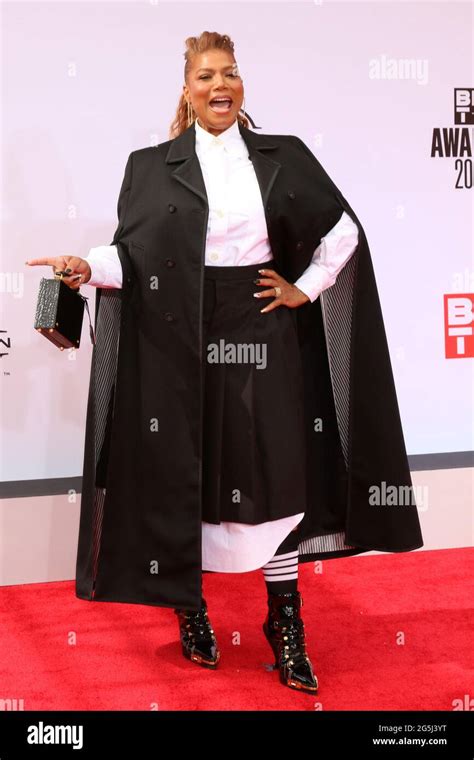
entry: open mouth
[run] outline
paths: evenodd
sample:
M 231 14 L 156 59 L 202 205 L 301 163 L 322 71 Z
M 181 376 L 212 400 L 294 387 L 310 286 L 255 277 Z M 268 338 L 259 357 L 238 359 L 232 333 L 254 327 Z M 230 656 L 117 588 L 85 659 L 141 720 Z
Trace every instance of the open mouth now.
M 232 99 L 227 97 L 218 97 L 212 99 L 209 103 L 210 109 L 217 113 L 224 113 L 230 111 L 232 104 Z

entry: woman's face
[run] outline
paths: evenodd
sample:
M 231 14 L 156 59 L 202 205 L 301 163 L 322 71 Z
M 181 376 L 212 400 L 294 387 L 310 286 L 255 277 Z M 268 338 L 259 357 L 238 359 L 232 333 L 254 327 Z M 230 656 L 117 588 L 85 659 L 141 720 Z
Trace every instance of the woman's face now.
M 232 54 L 226 51 L 218 49 L 198 54 L 194 57 L 187 84 L 183 86 L 183 93 L 192 106 L 202 127 L 216 136 L 222 131 L 231 126 L 235 120 L 243 102 L 243 81 L 239 74 L 236 62 Z M 217 98 L 227 98 L 226 102 L 216 103 L 211 102 Z

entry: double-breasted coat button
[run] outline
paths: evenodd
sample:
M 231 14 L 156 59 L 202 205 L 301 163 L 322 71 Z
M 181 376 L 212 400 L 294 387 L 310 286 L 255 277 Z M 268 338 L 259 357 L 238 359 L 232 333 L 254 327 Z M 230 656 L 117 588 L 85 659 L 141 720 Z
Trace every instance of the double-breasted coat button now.
M 174 204 L 169 204 L 168 206 L 170 213 L 172 213 L 176 211 L 176 206 L 172 205 Z
M 302 241 L 298 241 L 296 245 L 296 250 L 301 251 L 304 247 L 304 245 Z
M 164 315 L 164 319 L 169 322 L 174 321 L 175 317 L 174 317 L 173 313 L 169 312 L 165 312 Z
M 292 190 L 288 191 L 288 196 L 292 199 L 296 198 L 295 197 L 295 195 L 294 191 L 290 191 Z
M 166 265 L 169 267 L 174 267 L 175 265 L 175 261 L 171 259 L 166 259 Z

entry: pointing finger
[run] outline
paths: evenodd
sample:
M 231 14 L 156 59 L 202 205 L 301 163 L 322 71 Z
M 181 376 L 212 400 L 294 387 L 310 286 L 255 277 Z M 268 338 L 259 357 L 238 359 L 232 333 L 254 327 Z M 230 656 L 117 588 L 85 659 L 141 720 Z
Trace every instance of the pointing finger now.
M 46 257 L 42 258 L 31 259 L 26 261 L 25 260 L 25 264 L 32 266 L 41 265 L 46 265 L 55 266 L 57 262 L 57 257 Z

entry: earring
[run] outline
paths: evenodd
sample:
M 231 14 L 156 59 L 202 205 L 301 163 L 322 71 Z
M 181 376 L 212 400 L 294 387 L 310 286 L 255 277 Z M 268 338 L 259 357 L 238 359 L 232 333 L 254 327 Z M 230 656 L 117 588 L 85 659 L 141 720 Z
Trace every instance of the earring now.
M 249 113 L 246 112 L 245 107 L 245 97 L 244 95 L 242 108 L 240 110 L 244 115 L 245 117 L 255 130 L 256 129 L 261 129 L 261 127 L 256 126 L 254 122 Z
M 242 108 L 240 109 L 246 119 L 251 121 L 250 117 L 249 116 L 246 112 L 245 107 L 245 96 L 244 94 Z
M 188 128 L 193 123 L 194 119 L 192 115 L 193 110 L 189 100 L 187 100 L 187 114 Z

